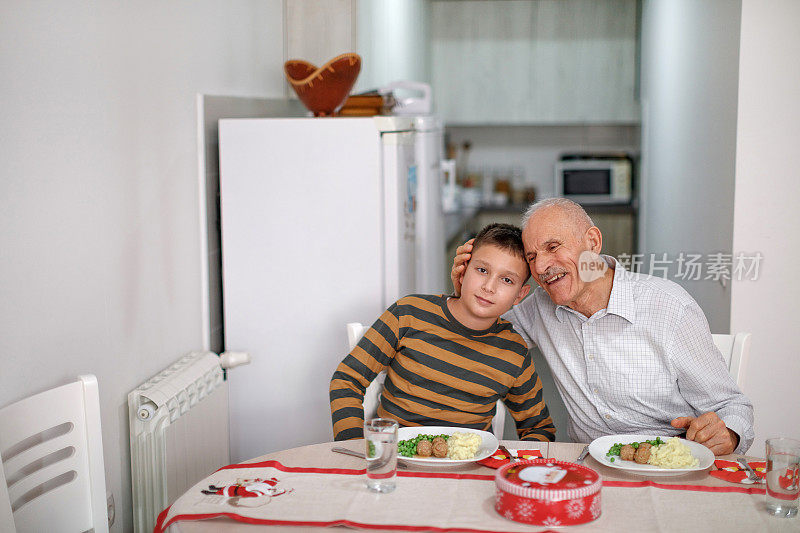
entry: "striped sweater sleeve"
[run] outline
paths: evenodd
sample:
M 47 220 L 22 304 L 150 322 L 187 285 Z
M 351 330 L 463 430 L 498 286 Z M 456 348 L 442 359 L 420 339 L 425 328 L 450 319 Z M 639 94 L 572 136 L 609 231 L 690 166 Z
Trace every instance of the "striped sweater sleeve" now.
M 529 354 L 526 354 L 523 370 L 510 389 L 504 401 L 510 413 L 515 420 L 519 437 L 522 440 L 554 441 L 556 430 L 543 397 L 542 384 Z
M 399 336 L 399 322 L 395 303 L 379 317 L 354 348 L 338 366 L 332 377 L 329 389 L 334 440 L 342 440 L 363 438 L 364 413 L 362 404 L 366 388 L 378 374 L 389 365 L 398 348 Z

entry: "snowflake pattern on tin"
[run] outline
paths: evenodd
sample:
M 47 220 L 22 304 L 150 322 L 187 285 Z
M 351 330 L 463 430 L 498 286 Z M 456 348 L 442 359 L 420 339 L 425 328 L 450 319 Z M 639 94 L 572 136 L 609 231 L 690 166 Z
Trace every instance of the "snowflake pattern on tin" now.
M 534 511 L 534 507 L 532 503 L 524 500 L 520 500 L 515 510 L 518 517 L 524 520 L 528 519 L 532 516 Z
M 504 514 L 504 517 L 510 520 L 515 520 L 514 514 L 512 510 L 508 508 Z
M 566 512 L 569 517 L 573 519 L 580 517 L 583 513 L 585 509 L 585 505 L 583 501 L 579 499 L 575 499 L 568 502 L 565 506 Z
M 549 526 L 557 526 L 561 525 L 561 521 L 558 518 L 550 516 L 543 521 L 542 525 Z
M 599 496 L 595 496 L 592 501 L 590 508 L 590 512 L 593 519 L 595 519 L 600 515 L 601 511 L 601 507 L 600 500 Z
M 580 486 L 578 483 L 574 482 L 569 482 L 564 485 L 568 488 L 575 488 Z

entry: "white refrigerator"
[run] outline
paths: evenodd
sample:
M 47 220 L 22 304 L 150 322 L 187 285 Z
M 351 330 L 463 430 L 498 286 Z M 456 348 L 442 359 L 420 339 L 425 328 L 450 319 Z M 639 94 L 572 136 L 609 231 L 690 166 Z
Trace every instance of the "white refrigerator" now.
M 232 119 L 219 121 L 220 191 L 225 349 L 249 351 L 253 363 L 229 376 L 231 459 L 237 462 L 279 449 L 332 440 L 328 388 L 332 372 L 347 352 L 346 322 L 372 323 L 387 306 L 408 293 L 445 291 L 435 280 L 444 278 L 444 245 L 441 212 L 441 125 L 431 117 Z

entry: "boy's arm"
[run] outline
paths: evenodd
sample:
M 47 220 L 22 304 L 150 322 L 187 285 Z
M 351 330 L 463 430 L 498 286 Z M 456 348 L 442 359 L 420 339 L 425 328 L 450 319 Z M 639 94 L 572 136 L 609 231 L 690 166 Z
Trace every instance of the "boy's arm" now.
M 396 309 L 394 305 L 381 316 L 364 335 L 357 345 L 338 366 L 332 377 L 329 388 L 334 440 L 341 440 L 363 438 L 363 430 L 364 418 L 363 401 L 366 388 L 378 374 L 389 365 L 396 352 L 399 330 L 399 321 L 392 311 Z
M 521 440 L 554 441 L 556 430 L 543 398 L 542 385 L 529 354 L 526 354 L 525 364 L 522 372 L 508 392 L 504 401 L 516 423 L 518 435 Z

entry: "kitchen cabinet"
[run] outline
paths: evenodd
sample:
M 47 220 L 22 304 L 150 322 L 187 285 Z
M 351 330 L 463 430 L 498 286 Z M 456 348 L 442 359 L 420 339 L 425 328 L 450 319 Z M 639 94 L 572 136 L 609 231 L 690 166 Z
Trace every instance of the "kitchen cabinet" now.
M 532 124 L 635 123 L 640 119 L 636 92 L 637 0 L 477 0 L 473 1 L 433 0 L 431 31 L 432 77 L 437 111 L 448 124 Z
M 299 58 L 321 66 L 331 58 L 346 52 L 357 52 L 362 58 L 361 70 L 353 92 L 375 89 L 397 80 L 430 81 L 430 48 L 429 29 L 431 17 L 431 8 L 428 0 L 408 0 L 401 2 L 379 2 L 371 0 L 284 0 L 286 17 L 286 59 Z

